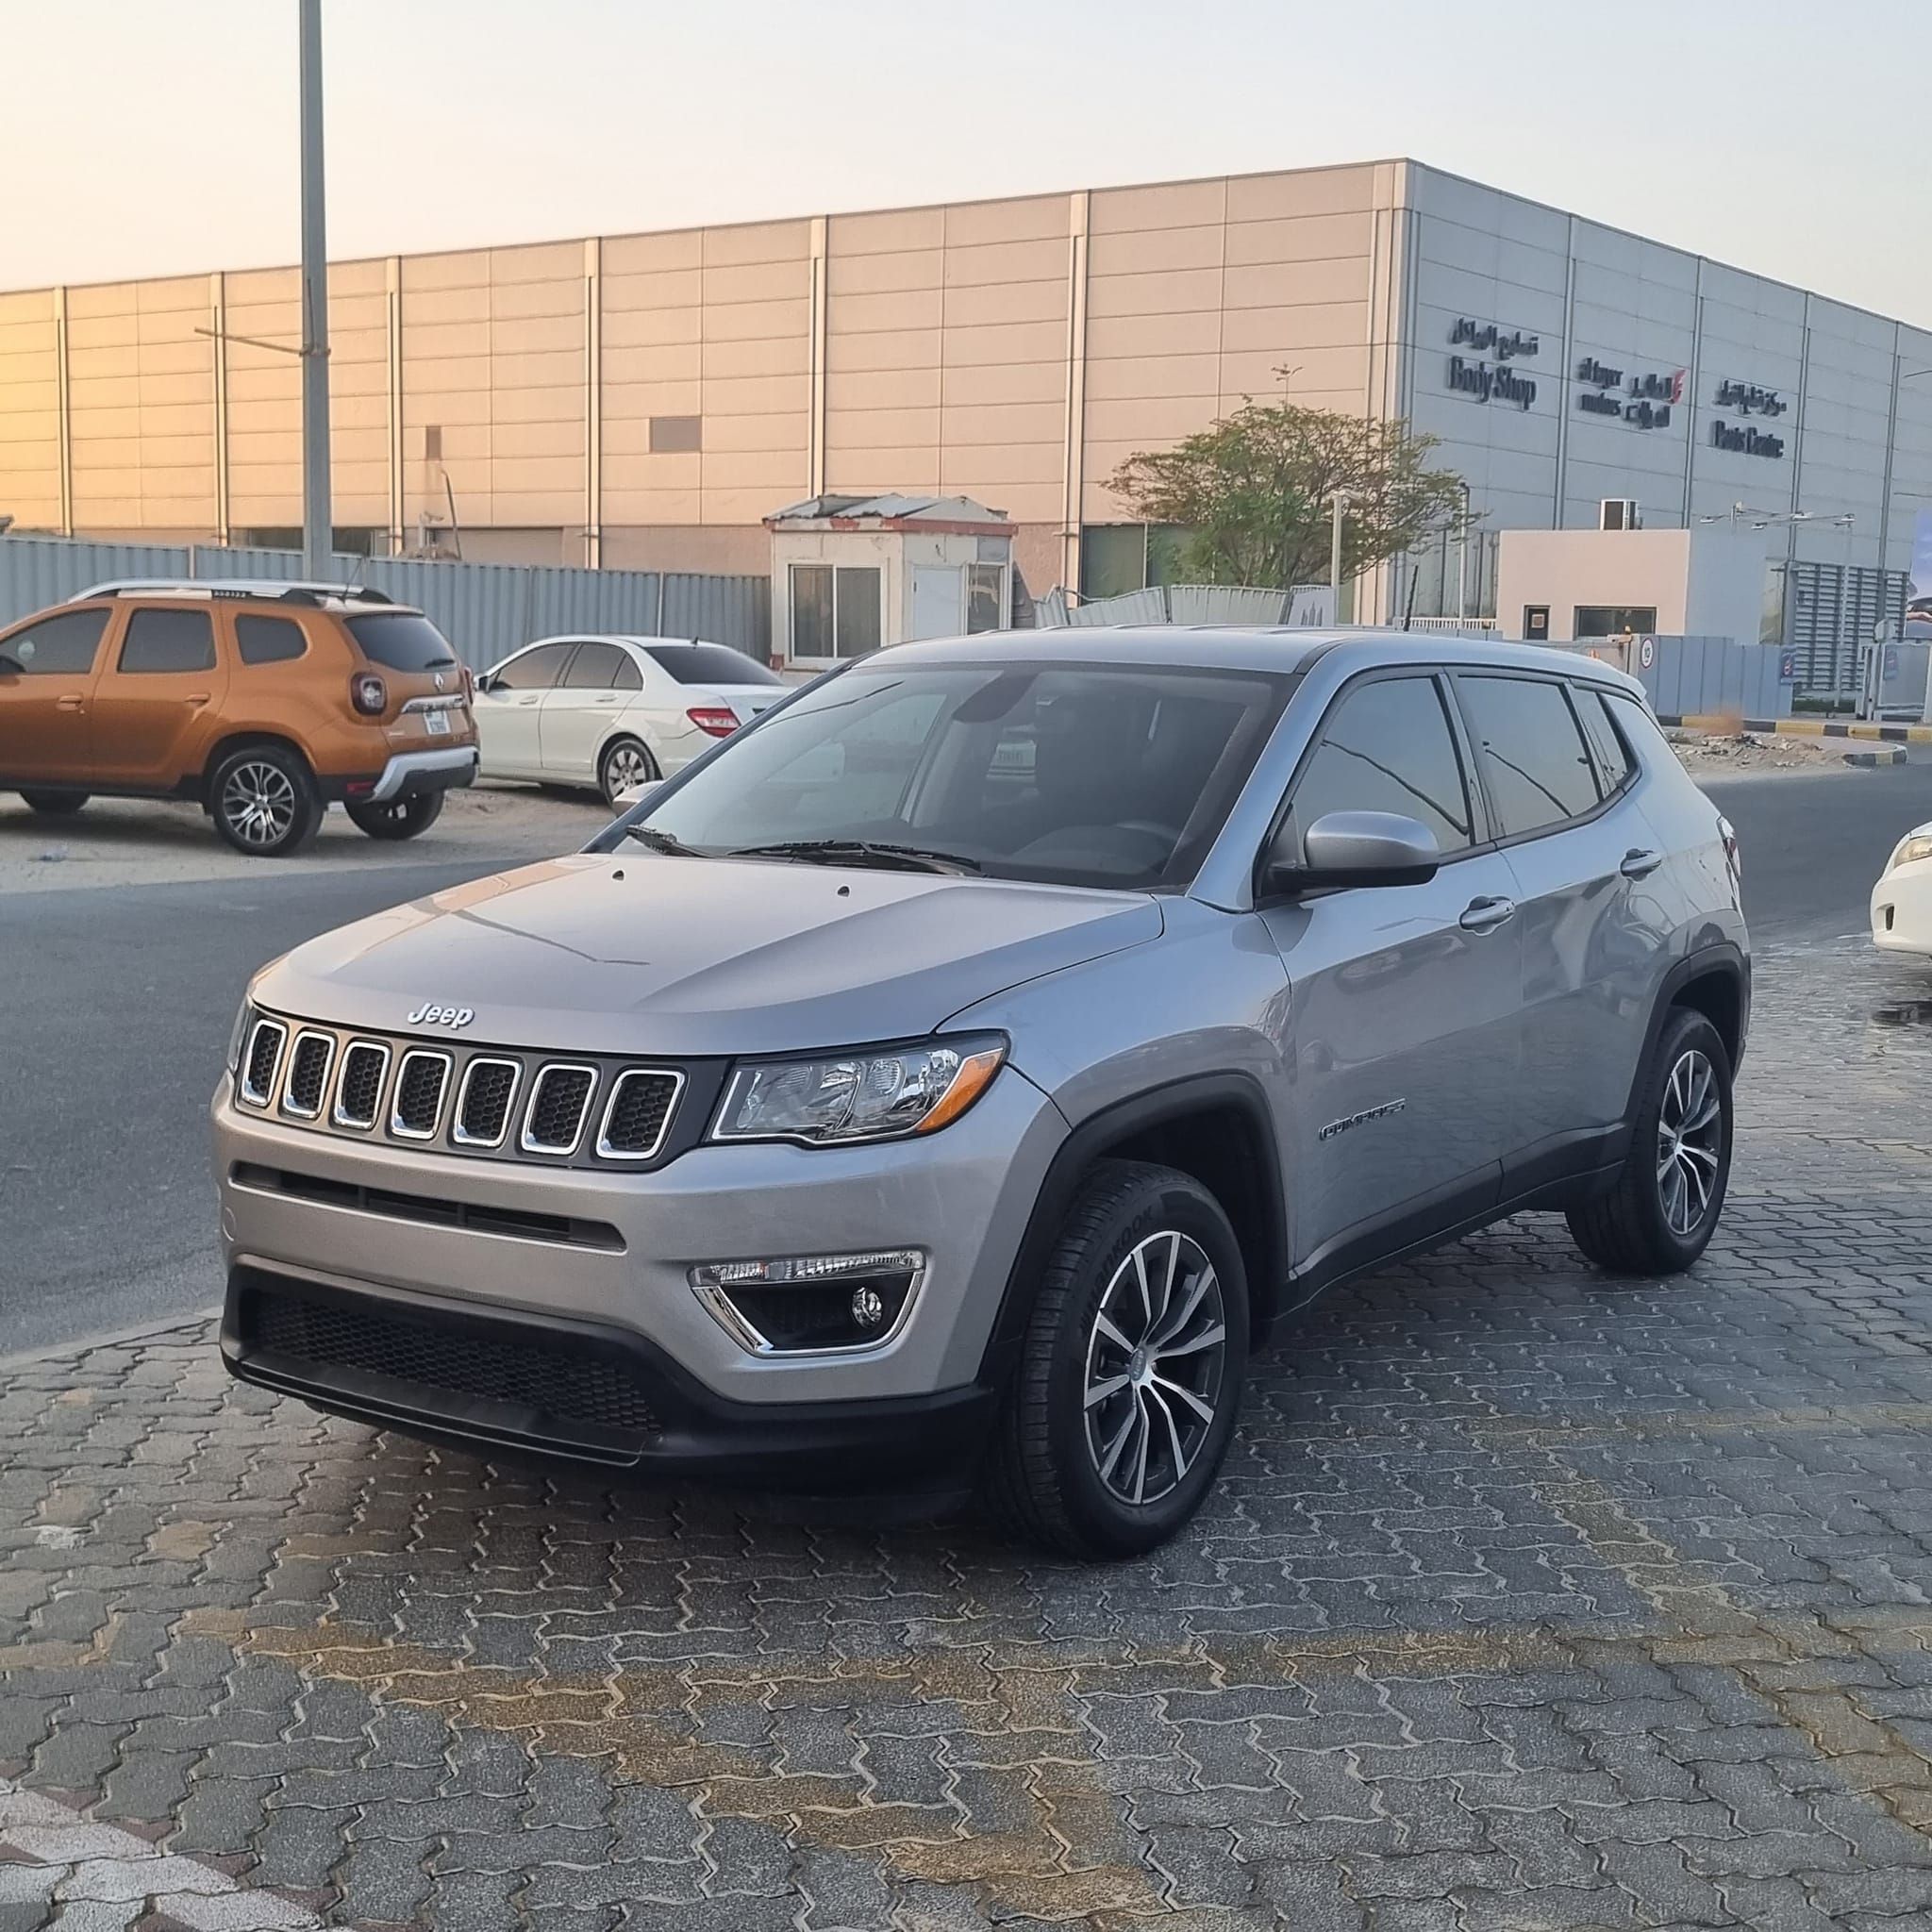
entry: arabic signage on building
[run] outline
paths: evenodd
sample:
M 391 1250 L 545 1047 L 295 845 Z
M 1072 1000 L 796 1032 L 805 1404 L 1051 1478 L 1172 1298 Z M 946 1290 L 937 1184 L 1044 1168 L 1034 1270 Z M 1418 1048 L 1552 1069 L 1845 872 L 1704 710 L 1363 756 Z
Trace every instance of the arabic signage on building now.
M 1578 411 L 1591 415 L 1617 419 L 1641 430 L 1663 428 L 1671 423 L 1673 408 L 1682 403 L 1687 371 L 1626 372 L 1586 355 L 1574 365 Z
M 1506 330 L 1493 322 L 1460 316 L 1454 321 L 1448 339 L 1453 349 L 1469 349 L 1473 355 L 1452 354 L 1448 360 L 1448 389 L 1484 404 L 1498 400 L 1527 411 L 1536 399 L 1539 386 L 1534 378 L 1507 365 L 1521 358 L 1536 358 L 1540 354 L 1540 338 L 1522 330 Z
M 1769 459 L 1782 458 L 1786 452 L 1785 439 L 1749 423 L 1734 424 L 1713 416 L 1709 439 L 1712 448 Z M 1776 417 L 1785 413 L 1789 406 L 1776 390 L 1727 376 L 1719 382 L 1711 397 L 1715 406 L 1746 416 Z

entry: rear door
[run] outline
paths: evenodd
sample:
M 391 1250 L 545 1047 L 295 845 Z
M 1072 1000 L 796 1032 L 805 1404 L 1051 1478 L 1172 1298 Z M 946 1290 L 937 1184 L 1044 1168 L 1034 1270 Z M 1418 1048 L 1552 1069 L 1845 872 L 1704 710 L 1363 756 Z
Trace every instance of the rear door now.
M 1625 1108 L 1643 1044 L 1668 930 L 1656 916 L 1645 879 L 1660 861 L 1654 839 L 1630 793 L 1635 768 L 1594 695 L 1557 676 L 1468 671 L 1455 676 L 1488 806 L 1513 876 L 1521 935 L 1525 1077 L 1506 1184 L 1511 1192 L 1597 1165 Z
M 493 669 L 478 685 L 475 702 L 483 775 L 539 779 L 544 775 L 541 748 L 541 708 L 566 670 L 578 643 L 574 640 L 558 640 L 532 645 Z
M 12 781 L 82 785 L 93 779 L 91 706 L 100 674 L 102 640 L 115 612 L 108 605 L 59 609 L 0 637 L 0 655 L 18 669 L 0 668 L 0 785 Z
M 643 680 L 638 665 L 621 646 L 605 641 L 588 640 L 580 642 L 560 681 L 540 707 L 540 752 L 545 775 L 561 782 L 589 786 L 597 784 L 597 763 L 602 747 L 617 728 L 623 708 L 642 690 Z
M 1434 879 L 1423 885 L 1345 889 L 1298 896 L 1260 909 L 1291 978 L 1293 1103 L 1286 1150 L 1297 1269 L 1345 1258 L 1349 1264 L 1493 1205 L 1521 1076 L 1520 955 L 1508 861 L 1488 843 L 1463 740 L 1441 677 L 1412 668 L 1357 679 L 1336 698 L 1289 793 L 1290 821 L 1301 832 L 1330 811 L 1396 811 L 1429 826 L 1445 858 Z
M 139 605 L 129 609 L 117 644 L 96 684 L 92 707 L 93 766 L 103 786 L 157 791 L 171 791 L 199 773 L 210 721 L 219 717 L 228 686 L 230 648 L 217 642 L 217 608 L 210 602 Z

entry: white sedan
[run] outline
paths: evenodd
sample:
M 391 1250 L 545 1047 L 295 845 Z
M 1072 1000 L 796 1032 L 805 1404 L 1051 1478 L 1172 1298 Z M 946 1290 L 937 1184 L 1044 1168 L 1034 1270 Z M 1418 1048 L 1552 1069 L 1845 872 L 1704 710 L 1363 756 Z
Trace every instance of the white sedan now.
M 631 786 L 672 775 L 708 747 L 783 697 L 788 687 L 761 662 L 730 647 L 708 641 L 615 635 L 561 637 L 536 641 L 492 667 L 478 679 L 473 708 L 480 741 L 480 776 L 596 789 L 611 804 Z
M 1871 896 L 1872 940 L 1880 948 L 1932 958 L 1932 821 L 1910 830 L 1898 843 Z

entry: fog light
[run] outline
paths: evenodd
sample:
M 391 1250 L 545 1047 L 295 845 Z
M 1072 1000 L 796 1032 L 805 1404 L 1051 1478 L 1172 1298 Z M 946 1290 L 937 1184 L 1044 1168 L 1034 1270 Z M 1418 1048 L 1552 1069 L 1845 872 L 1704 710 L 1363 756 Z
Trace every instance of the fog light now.
M 715 1318 L 746 1350 L 758 1355 L 807 1354 L 875 1347 L 890 1340 L 901 1325 L 922 1281 L 926 1257 L 921 1250 L 902 1249 L 833 1256 L 786 1257 L 706 1264 L 691 1270 L 691 1286 Z

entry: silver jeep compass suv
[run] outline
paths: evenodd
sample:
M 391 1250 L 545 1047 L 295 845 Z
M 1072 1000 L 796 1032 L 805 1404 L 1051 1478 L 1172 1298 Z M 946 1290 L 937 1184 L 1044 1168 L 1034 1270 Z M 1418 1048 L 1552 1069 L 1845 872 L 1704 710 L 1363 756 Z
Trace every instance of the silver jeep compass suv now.
M 1201 1504 L 1236 1426 L 1246 1358 L 1273 1324 L 1331 1283 L 1526 1208 L 1559 1208 L 1587 1257 L 1624 1273 L 1681 1272 L 1710 1240 L 1724 1196 L 1750 979 L 1731 830 L 1681 771 L 1634 684 L 1595 661 L 1512 646 L 1396 634 L 1089 628 L 887 648 L 807 686 L 633 807 L 586 851 L 405 906 L 302 945 L 253 982 L 214 1108 L 228 1285 L 222 1349 L 235 1374 L 337 1412 L 467 1444 L 514 1446 L 618 1467 L 829 1488 L 980 1490 L 1018 1531 L 1074 1554 L 1130 1554 L 1169 1537 Z

